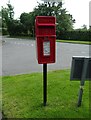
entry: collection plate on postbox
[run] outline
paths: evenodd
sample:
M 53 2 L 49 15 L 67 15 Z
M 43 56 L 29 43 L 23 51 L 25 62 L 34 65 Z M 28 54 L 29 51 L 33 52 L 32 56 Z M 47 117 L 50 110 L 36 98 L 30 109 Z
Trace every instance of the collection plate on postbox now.
M 36 35 L 36 39 L 37 55 L 38 63 L 41 64 L 51 63 L 55 63 L 55 49 L 56 33 L 56 21 L 55 17 L 51 16 L 37 16 L 35 22 Z

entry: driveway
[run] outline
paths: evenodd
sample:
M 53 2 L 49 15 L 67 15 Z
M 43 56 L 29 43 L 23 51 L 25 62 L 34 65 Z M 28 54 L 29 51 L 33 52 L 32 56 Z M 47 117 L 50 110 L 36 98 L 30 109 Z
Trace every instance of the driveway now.
M 9 38 L 3 37 L 3 40 L 6 42 L 3 42 L 2 49 L 2 75 L 9 75 L 22 74 L 36 72 L 42 72 L 42 65 L 40 64 L 38 64 L 36 56 L 36 45 L 35 40 L 25 39 Z M 56 45 L 56 63 L 50 64 L 48 64 L 48 70 L 54 70 L 65 69 L 69 69 L 71 68 L 71 64 L 72 56 L 88 56 L 89 54 L 89 45 L 76 44 L 62 43 L 57 42 Z

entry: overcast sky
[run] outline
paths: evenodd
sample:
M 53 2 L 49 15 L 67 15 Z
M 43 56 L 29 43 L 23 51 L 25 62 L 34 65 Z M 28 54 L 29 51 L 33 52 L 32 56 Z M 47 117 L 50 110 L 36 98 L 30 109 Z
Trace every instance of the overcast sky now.
M 63 7 L 66 8 L 69 13 L 72 14 L 73 18 L 77 21 L 76 22 L 74 26 L 75 28 L 79 28 L 84 24 L 88 26 L 89 26 L 89 4 L 90 0 L 64 0 L 64 4 Z M 37 6 L 37 1 L 41 2 L 40 1 L 42 0 L 10 0 L 10 3 L 14 6 L 15 18 L 19 18 L 20 14 L 24 12 L 28 12 L 32 11 L 35 6 Z M 7 5 L 5 4 L 8 3 L 9 0 L 0 0 L 0 7 L 1 5 L 3 6 Z

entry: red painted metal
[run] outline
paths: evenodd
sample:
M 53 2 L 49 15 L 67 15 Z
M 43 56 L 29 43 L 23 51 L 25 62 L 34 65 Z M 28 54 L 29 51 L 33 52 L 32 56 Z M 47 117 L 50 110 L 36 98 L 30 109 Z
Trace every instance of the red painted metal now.
M 55 63 L 55 46 L 56 42 L 55 44 L 56 38 L 56 27 L 55 22 L 56 24 L 56 18 L 52 16 L 37 16 L 35 21 L 36 37 L 36 46 L 38 63 L 41 64 L 51 63 Z

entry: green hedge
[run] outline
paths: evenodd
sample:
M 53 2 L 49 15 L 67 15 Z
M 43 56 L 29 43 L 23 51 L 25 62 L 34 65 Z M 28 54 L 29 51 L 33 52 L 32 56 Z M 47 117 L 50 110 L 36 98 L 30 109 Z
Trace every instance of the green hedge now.
M 2 31 L 2 35 L 8 35 L 8 30 L 5 28 L 3 28 Z
M 91 31 L 63 31 L 61 32 L 57 35 L 58 40 L 59 39 L 68 40 L 78 40 L 87 41 L 91 41 Z

